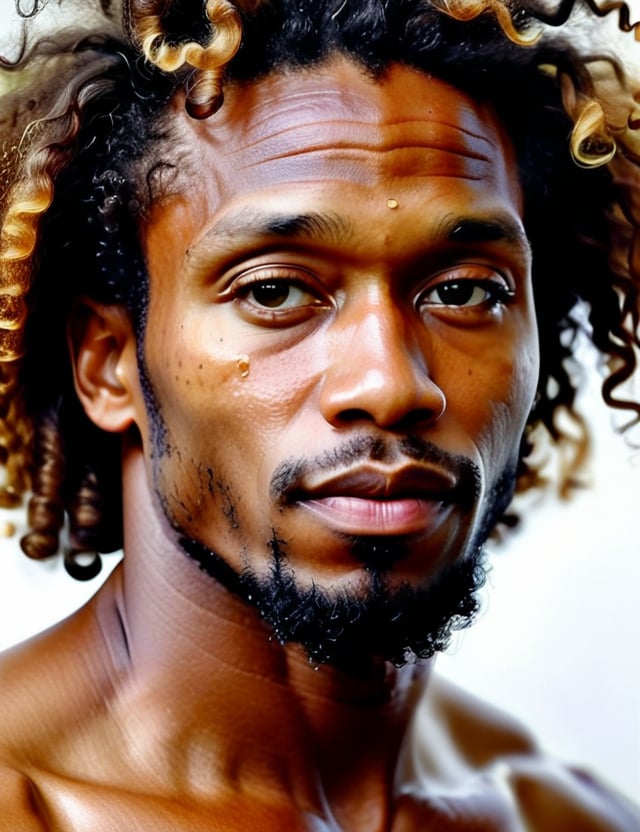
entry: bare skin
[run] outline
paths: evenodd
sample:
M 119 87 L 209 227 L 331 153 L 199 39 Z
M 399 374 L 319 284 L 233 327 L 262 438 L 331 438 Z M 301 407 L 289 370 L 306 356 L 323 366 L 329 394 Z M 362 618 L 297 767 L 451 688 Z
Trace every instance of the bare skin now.
M 544 759 L 529 736 L 512 721 L 432 676 L 432 660 L 397 668 L 373 656 L 356 674 L 311 664 L 297 644 L 281 646 L 255 609 L 220 586 L 185 556 L 172 523 L 219 554 L 234 569 L 266 570 L 266 543 L 275 527 L 301 582 L 362 591 L 363 569 L 344 534 L 367 530 L 406 541 L 405 556 L 390 569 L 391 580 L 422 583 L 470 550 L 488 494 L 513 457 L 536 387 L 537 345 L 521 197 L 509 142 L 491 112 L 445 84 L 396 66 L 380 84 L 337 59 L 311 74 L 276 76 L 228 93 L 224 113 L 209 123 L 191 124 L 176 102 L 176 130 L 186 154 L 177 195 L 156 208 L 143 232 L 153 289 L 143 353 L 162 415 L 163 446 L 140 387 L 134 331 L 122 310 L 88 302 L 72 328 L 78 394 L 96 425 L 123 434 L 125 561 L 89 605 L 59 627 L 3 656 L 0 701 L 0 830 L 100 830 L 298 830 L 306 832 L 405 832 L 409 830 L 637 830 L 638 819 L 622 802 Z M 308 478 L 296 504 L 278 504 L 269 497 L 269 479 L 283 460 L 331 451 L 354 434 L 390 443 L 409 431 L 475 463 L 481 483 L 473 506 L 435 498 L 435 486 L 455 493 L 455 475 L 432 462 L 363 460 L 318 479 Z M 443 302 L 443 284 L 469 285 L 455 303 Z M 313 225 L 280 221 L 313 212 L 333 221 Z M 409 477 L 419 484 L 410 498 L 396 485 Z M 215 472 L 213 489 L 205 488 L 208 471 Z

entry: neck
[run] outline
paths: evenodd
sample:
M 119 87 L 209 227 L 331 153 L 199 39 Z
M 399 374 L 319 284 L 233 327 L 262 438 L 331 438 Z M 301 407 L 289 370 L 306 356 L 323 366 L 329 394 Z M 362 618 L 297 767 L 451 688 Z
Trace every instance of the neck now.
M 278 645 L 255 609 L 206 576 L 181 550 L 169 525 L 160 516 L 150 492 L 140 452 L 135 449 L 125 452 L 125 559 L 98 611 L 120 674 L 124 718 L 130 717 L 137 731 L 162 733 L 156 737 L 159 759 L 166 753 L 169 770 L 180 755 L 192 766 L 195 759 L 212 762 L 194 774 L 209 789 L 239 770 L 245 785 L 287 793 L 310 812 L 318 812 L 328 805 L 337 818 L 339 805 L 346 813 L 352 797 L 361 804 L 367 791 L 380 802 L 390 798 L 403 742 L 414 707 L 431 668 L 428 662 L 399 669 L 377 660 L 354 674 L 326 666 L 314 667 L 296 645 Z M 385 815 L 383 805 L 373 811 Z

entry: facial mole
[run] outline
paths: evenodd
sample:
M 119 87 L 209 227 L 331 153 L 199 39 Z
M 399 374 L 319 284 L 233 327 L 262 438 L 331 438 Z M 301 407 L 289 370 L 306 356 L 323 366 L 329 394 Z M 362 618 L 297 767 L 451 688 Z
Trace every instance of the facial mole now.
M 249 356 L 244 354 L 239 356 L 236 360 L 236 364 L 241 378 L 246 378 L 249 376 L 250 368 L 250 360 Z

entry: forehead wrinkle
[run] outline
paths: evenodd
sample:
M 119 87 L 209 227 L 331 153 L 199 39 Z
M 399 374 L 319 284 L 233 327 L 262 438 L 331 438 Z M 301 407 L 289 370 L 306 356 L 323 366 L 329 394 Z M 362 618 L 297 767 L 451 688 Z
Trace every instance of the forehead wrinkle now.
M 262 156 L 256 161 L 249 161 L 241 167 L 248 169 L 259 166 L 265 162 L 273 162 L 320 153 L 320 154 L 333 151 L 342 151 L 337 157 L 343 160 L 351 159 L 353 160 L 370 155 L 372 151 L 367 148 L 355 148 L 352 144 L 332 142 L 328 144 L 320 144 L 297 149 L 285 150 L 280 153 L 267 156 Z M 482 164 L 491 165 L 491 160 L 484 155 L 446 148 L 437 148 L 430 145 L 421 146 L 417 145 L 398 145 L 374 151 L 378 153 L 383 153 L 391 155 L 398 153 L 405 153 L 412 150 L 423 150 L 450 155 Z M 438 176 L 437 172 L 429 172 L 425 177 Z
M 400 118 L 396 115 L 391 117 L 388 108 L 380 106 L 379 102 L 373 101 L 368 97 L 350 90 L 337 90 L 331 87 L 318 90 L 307 90 L 299 92 L 287 92 L 286 101 L 275 95 L 253 104 L 245 109 L 245 128 L 261 127 L 265 123 L 271 125 L 276 117 L 281 114 L 286 115 L 293 111 L 297 122 L 293 127 L 300 126 L 300 118 L 307 110 L 313 113 L 319 110 L 327 111 L 336 101 L 347 117 L 331 119 L 325 123 L 335 123 L 342 122 L 351 126 L 358 125 L 368 128 L 372 126 L 404 129 L 412 124 L 424 127 L 427 122 L 444 126 L 490 145 L 491 141 L 484 134 L 462 124 L 452 123 L 444 119 L 434 119 L 428 101 L 424 101 L 424 110 L 415 118 Z M 485 126 L 486 120 L 473 108 L 469 108 L 467 118 Z M 252 118 L 252 114 L 265 110 L 265 115 Z M 376 85 L 380 90 L 384 90 L 384 82 Z M 317 99 L 319 106 L 315 106 L 313 99 Z M 281 130 L 270 135 L 278 135 Z M 269 109 L 275 104 L 275 109 Z M 357 117 L 362 112 L 362 118 Z
M 347 91 L 338 91 L 332 88 L 327 88 L 326 90 L 316 91 L 288 92 L 286 102 L 276 97 L 269 97 L 246 108 L 247 119 L 257 126 L 271 122 L 273 118 L 273 111 L 267 111 L 277 101 L 277 113 L 288 113 L 293 110 L 298 116 L 301 111 L 308 110 L 326 109 L 327 105 L 335 101 L 340 104 L 346 114 L 353 115 L 356 109 L 366 112 L 373 116 L 380 111 L 370 100 L 363 96 Z M 266 109 L 264 116 L 253 117 L 253 113 L 257 113 Z M 320 107 L 313 106 L 313 98 L 318 100 Z M 304 101 L 304 106 L 300 106 L 300 101 Z
M 277 160 L 295 154 L 302 155 L 309 152 L 352 148 L 354 152 L 366 152 L 426 150 L 440 151 L 491 163 L 491 158 L 478 149 L 472 149 L 464 141 L 460 142 L 455 134 L 487 145 L 489 152 L 493 147 L 493 141 L 488 137 L 457 125 L 433 120 L 427 122 L 414 119 L 382 124 L 348 119 L 325 119 L 321 121 L 296 123 L 251 139 L 252 130 L 248 128 L 241 146 L 230 151 L 227 155 L 234 155 L 256 150 L 273 142 L 277 142 L 286 137 L 299 135 L 302 139 L 291 143 L 296 147 L 260 158 L 266 161 Z M 352 138 L 342 139 L 336 136 L 329 140 L 312 142 L 307 141 L 308 134 L 317 135 L 320 128 L 337 127 L 346 128 L 361 128 L 365 133 L 360 146 Z M 450 137 L 442 137 L 441 127 L 449 129 L 454 135 Z

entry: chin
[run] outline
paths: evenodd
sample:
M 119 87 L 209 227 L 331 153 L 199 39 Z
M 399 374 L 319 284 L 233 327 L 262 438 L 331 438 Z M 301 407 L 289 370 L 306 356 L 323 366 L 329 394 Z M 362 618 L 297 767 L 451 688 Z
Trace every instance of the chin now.
M 485 556 L 482 549 L 441 569 L 436 576 L 425 584 L 415 585 L 401 578 L 391 569 L 382 569 L 376 561 L 383 556 L 386 563 L 390 556 L 401 558 L 401 552 L 390 553 L 388 541 L 382 553 L 379 541 L 363 541 L 359 543 L 363 564 L 359 578 L 351 578 L 338 586 L 303 583 L 288 563 L 285 544 L 275 537 L 270 541 L 268 567 L 261 576 L 248 569 L 238 573 L 223 558 L 197 540 L 183 537 L 180 542 L 183 549 L 214 580 L 255 608 L 270 626 L 276 639 L 283 645 L 292 643 L 301 645 L 313 665 L 329 664 L 352 672 L 375 661 L 384 660 L 398 666 L 429 658 L 447 647 L 454 632 L 470 625 L 479 610 L 478 591 L 486 580 Z

